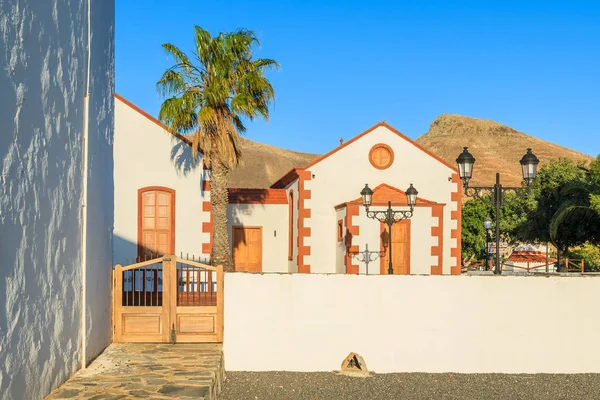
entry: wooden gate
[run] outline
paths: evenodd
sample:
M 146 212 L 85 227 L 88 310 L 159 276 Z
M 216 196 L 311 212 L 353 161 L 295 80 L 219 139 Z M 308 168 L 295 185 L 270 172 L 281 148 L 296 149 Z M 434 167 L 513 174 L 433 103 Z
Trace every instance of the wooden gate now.
M 114 271 L 113 306 L 114 342 L 222 342 L 223 332 L 223 266 L 215 267 L 170 255 L 126 266 L 117 265 Z

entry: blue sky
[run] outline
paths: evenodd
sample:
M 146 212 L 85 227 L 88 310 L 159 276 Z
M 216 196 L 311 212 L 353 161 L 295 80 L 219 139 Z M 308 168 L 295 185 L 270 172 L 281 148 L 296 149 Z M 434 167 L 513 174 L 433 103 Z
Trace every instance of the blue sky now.
M 116 6 L 116 91 L 153 115 L 157 115 L 161 101 L 154 86 L 164 70 L 172 64 L 159 45 L 170 41 L 186 51 L 193 50 L 193 25 L 199 25 L 215 34 L 243 27 L 255 31 L 262 43 L 256 56 L 276 59 L 281 65 L 280 71 L 268 73 L 277 93 L 269 122 L 252 122 L 248 124 L 247 138 L 303 152 L 324 153 L 338 145 L 340 137 L 349 139 L 383 119 L 413 139 L 426 132 L 434 118 L 443 113 L 454 113 L 497 121 L 534 136 L 595 156 L 600 153 L 600 1 L 450 1 L 446 0 L 386 1 L 284 1 L 118 0 Z

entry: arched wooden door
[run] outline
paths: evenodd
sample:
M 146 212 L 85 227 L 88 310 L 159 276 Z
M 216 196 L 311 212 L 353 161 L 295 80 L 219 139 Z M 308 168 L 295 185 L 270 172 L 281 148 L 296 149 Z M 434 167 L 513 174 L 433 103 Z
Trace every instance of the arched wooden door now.
M 171 189 L 163 187 L 148 187 L 139 190 L 138 209 L 138 256 L 140 260 L 175 253 L 175 191 Z

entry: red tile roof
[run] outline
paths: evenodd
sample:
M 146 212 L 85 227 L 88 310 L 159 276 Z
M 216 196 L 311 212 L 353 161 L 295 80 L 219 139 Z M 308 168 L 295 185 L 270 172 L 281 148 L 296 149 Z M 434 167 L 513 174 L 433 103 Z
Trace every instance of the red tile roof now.
M 510 257 L 509 256 L 509 261 L 523 263 L 529 262 L 532 263 L 546 263 L 546 253 L 539 251 L 513 251 Z M 556 262 L 557 260 L 551 257 L 548 257 L 548 261 L 552 263 Z
M 283 189 L 265 189 L 243 188 L 228 188 L 229 202 L 231 204 L 288 204 L 287 192 Z

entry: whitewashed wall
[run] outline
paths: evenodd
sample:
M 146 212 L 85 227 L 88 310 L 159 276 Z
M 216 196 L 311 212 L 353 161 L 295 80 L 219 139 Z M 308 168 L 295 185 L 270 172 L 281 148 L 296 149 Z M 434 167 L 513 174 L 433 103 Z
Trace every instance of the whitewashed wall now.
M 2 304 L 0 315 L 0 398 L 5 399 L 41 399 L 81 367 L 82 261 L 82 200 L 87 200 L 88 230 L 86 297 L 86 352 L 88 361 L 99 353 L 110 341 L 110 311 L 111 233 L 113 220 L 112 183 L 113 92 L 114 88 L 114 0 L 91 0 L 91 85 L 89 139 L 88 199 L 82 199 L 84 102 L 88 54 L 87 19 L 88 1 L 0 1 L 0 158 L 1 162 L 0 187 L 0 300 Z
M 190 146 L 175 138 L 161 127 L 120 100 L 115 99 L 115 141 L 114 152 L 115 174 L 115 195 L 114 263 L 124 264 L 128 258 L 130 262 L 137 256 L 138 208 L 138 189 L 149 186 L 163 186 L 175 190 L 176 205 L 175 214 L 175 252 L 203 257 L 203 262 L 211 255 L 202 253 L 202 243 L 208 243 L 210 239 L 209 234 L 202 232 L 202 223 L 210 221 L 210 213 L 203 212 L 202 203 L 210 200 L 210 192 L 201 191 L 204 173 L 200 157 L 196 163 L 193 159 Z
M 231 371 L 330 371 L 339 369 L 343 359 L 351 352 L 361 354 L 370 370 L 380 373 L 401 372 L 514 373 L 600 373 L 600 347 L 595 345 L 600 327 L 600 314 L 596 311 L 600 300 L 600 279 L 595 277 L 455 276 L 389 276 L 297 274 L 289 275 L 259 275 L 227 272 L 225 279 L 224 355 L 226 368 Z
M 288 204 L 229 204 L 227 209 L 229 244 L 232 245 L 232 226 L 262 226 L 262 272 L 289 272 L 287 259 L 288 253 Z
M 306 223 L 311 229 L 311 236 L 305 240 L 311 247 L 311 254 L 305 258 L 313 273 L 331 273 L 335 265 L 336 253 L 331 250 L 335 247 L 336 229 L 337 224 L 334 207 L 342 203 L 354 200 L 360 197 L 360 192 L 367 182 L 372 189 L 384 183 L 405 191 L 412 182 L 422 198 L 449 205 L 444 210 L 444 274 L 450 274 L 450 266 L 454 261 L 450 256 L 450 249 L 456 246 L 456 239 L 450 239 L 450 231 L 456 227 L 456 222 L 450 219 L 450 211 L 455 210 L 457 205 L 451 203 L 451 193 L 456 190 L 456 185 L 448 180 L 454 171 L 385 127 L 381 126 L 366 135 L 308 169 L 315 177 L 306 182 L 306 188 L 311 190 L 311 199 L 306 201 L 306 205 L 311 209 L 311 216 Z M 368 157 L 370 149 L 377 143 L 385 143 L 393 149 L 395 156 L 394 162 L 390 168 L 383 170 L 378 170 L 371 165 Z M 432 236 L 429 227 L 426 236 Z M 416 259 L 412 264 L 416 265 L 420 259 Z M 417 236 L 413 233 L 413 240 L 417 240 Z M 364 226 L 361 222 L 361 231 Z M 428 248 L 427 255 L 431 254 Z M 428 262 L 427 267 L 432 264 Z

